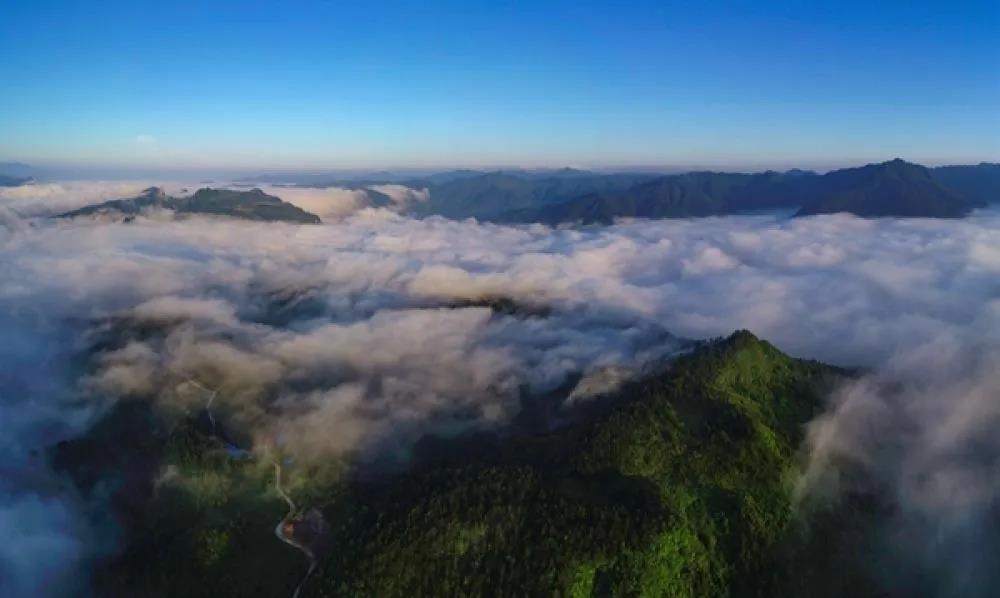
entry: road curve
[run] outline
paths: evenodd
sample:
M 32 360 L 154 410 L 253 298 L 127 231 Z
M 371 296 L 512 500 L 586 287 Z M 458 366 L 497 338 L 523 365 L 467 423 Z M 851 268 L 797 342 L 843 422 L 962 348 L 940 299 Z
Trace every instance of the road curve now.
M 281 482 L 281 462 L 275 461 L 275 479 L 274 486 L 277 492 L 285 501 L 289 508 L 287 515 L 275 526 L 275 535 L 283 542 L 292 546 L 304 554 L 309 561 L 309 568 L 294 590 L 291 598 L 298 598 L 302 588 L 317 566 L 315 556 L 309 548 L 295 539 L 293 535 L 286 534 L 286 525 L 293 520 L 297 513 L 297 509 L 294 502 L 284 489 Z
M 297 508 L 294 502 L 283 487 L 281 479 L 282 470 L 280 461 L 275 460 L 274 465 L 275 474 L 274 487 L 279 496 L 288 504 L 288 512 L 277 524 L 274 531 L 278 539 L 302 552 L 307 558 L 309 562 L 309 567 L 306 573 L 297 585 L 291 598 L 298 598 L 302 588 L 316 568 L 317 564 L 315 556 L 310 548 L 296 540 L 292 534 L 286 534 L 286 525 L 294 520 L 297 514 Z M 211 434 L 217 438 L 216 423 L 212 410 L 212 406 L 219 392 L 219 388 L 211 390 L 189 376 L 184 376 L 188 382 L 200 390 L 209 394 L 207 401 L 204 408 L 211 425 Z M 219 438 L 228 445 L 228 441 Z

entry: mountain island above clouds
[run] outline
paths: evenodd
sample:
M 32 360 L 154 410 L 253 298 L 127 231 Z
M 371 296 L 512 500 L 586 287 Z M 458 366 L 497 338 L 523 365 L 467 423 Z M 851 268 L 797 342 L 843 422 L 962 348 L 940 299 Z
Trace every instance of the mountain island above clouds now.
M 2 230 L 0 301 L 12 338 L 0 390 L 32 417 L 12 419 L 29 441 L 9 467 L 23 489 L 12 507 L 26 526 L 78 548 L 62 569 L 65 586 L 110 596 L 688 595 L 904 596 L 991 587 L 992 556 L 939 569 L 942 556 L 969 541 L 968 518 L 991 530 L 990 458 L 995 450 L 991 333 L 998 329 L 992 296 L 997 268 L 996 215 L 988 209 L 960 219 L 712 218 L 642 219 L 585 227 L 509 226 L 456 218 L 469 205 L 451 203 L 452 218 L 430 217 L 461 190 L 495 206 L 552 199 L 593 186 L 659 189 L 683 206 L 717 197 L 757 210 L 767 188 L 789 215 L 801 189 L 836 189 L 823 199 L 837 208 L 882 197 L 937 206 L 989 197 L 992 165 L 947 170 L 947 188 L 935 169 L 895 162 L 820 175 L 799 171 L 753 175 L 601 175 L 577 171 L 443 174 L 416 185 L 374 179 L 336 184 L 393 212 L 320 220 L 285 200 L 318 190 L 301 186 L 204 190 L 174 196 L 159 188 L 29 221 L 31 225 Z M 34 436 L 34 418 L 47 424 L 80 407 L 89 411 L 76 431 Z M 903 377 L 791 356 L 876 369 L 898 351 Z M 19 563 L 19 571 L 53 572 L 52 550 L 32 544 L 40 570 Z M 924 482 L 968 489 L 953 505 L 937 490 L 907 486 Z M 65 400 L 38 415 L 40 397 Z M 117 224 L 144 214 L 154 216 L 138 227 Z M 88 197 L 133 193 L 115 185 Z M 782 348 L 741 330 L 745 322 Z M 930 558 L 908 548 L 938 545 Z
M 168 196 L 162 188 L 152 186 L 138 196 L 132 198 L 112 200 L 84 207 L 60 214 L 60 218 L 93 217 L 134 217 L 148 210 L 166 210 L 179 214 L 193 214 L 234 217 L 247 220 L 292 222 L 307 224 L 315 224 L 321 222 L 319 217 L 258 189 L 246 191 L 223 189 L 203 188 L 188 196 L 176 197 Z
M 1000 201 L 1000 163 L 929 168 L 898 159 L 820 174 L 802 170 L 750 174 L 702 171 L 665 175 L 631 173 L 603 174 L 571 169 L 544 171 L 448 171 L 411 179 L 385 172 L 338 180 L 315 175 L 257 176 L 251 181 L 282 181 L 295 187 L 320 188 L 342 188 L 363 196 L 362 206 L 394 208 L 413 217 L 440 216 L 506 223 L 581 224 L 607 224 L 618 218 L 689 218 L 775 211 L 801 216 L 847 212 L 862 217 L 960 218 L 974 210 Z M 64 213 L 64 217 L 107 215 L 133 216 L 149 209 L 165 209 L 179 213 L 226 216 L 255 220 L 315 223 L 320 218 L 261 190 L 201 189 L 187 197 L 167 197 L 160 188 L 151 188 L 138 197 L 108 201 Z M 395 204 L 385 189 L 389 188 L 425 194 L 421 200 Z M 18 180 L 16 184 L 28 184 L 30 180 Z

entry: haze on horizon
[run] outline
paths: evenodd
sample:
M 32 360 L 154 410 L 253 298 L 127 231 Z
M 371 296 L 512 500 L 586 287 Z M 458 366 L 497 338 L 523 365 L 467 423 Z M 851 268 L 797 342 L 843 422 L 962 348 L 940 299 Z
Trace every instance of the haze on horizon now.
M 824 169 L 901 157 L 930 165 L 1000 160 L 1000 9 L 995 2 L 888 2 L 877 5 L 852 1 L 815 6 L 789 2 L 664 3 L 642 2 L 613 7 L 581 2 L 523 3 L 484 7 L 455 2 L 391 3 L 374 8 L 315 1 L 287 7 L 272 3 L 164 3 L 111 1 L 98 4 L 70 2 L 11 3 L 0 26 L 0 76 L 9 91 L 0 96 L 0 161 L 17 160 L 55 172 L 116 174 L 297 169 L 433 168 L 494 166 L 616 168 L 626 167 L 751 169 L 801 167 Z

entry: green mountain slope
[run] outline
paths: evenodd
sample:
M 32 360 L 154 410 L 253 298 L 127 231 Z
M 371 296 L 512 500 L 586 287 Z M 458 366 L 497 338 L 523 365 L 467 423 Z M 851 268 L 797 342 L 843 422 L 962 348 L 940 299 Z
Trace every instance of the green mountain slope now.
M 679 359 L 670 371 L 628 388 L 622 403 L 590 421 L 547 435 L 512 439 L 488 457 L 457 459 L 378 487 L 361 489 L 348 505 L 328 509 L 334 549 L 316 586 L 317 595 L 590 595 L 697 596 L 769 593 L 782 582 L 775 570 L 776 549 L 790 517 L 788 486 L 802 426 L 817 409 L 823 384 L 837 372 L 819 364 L 793 360 L 744 331 Z
M 439 441 L 435 452 L 418 451 L 411 471 L 364 480 L 344 476 L 339 461 L 289 466 L 287 488 L 302 510 L 317 507 L 330 526 L 317 553 L 319 568 L 304 587 L 302 596 L 539 595 L 589 596 L 610 595 L 675 596 L 767 595 L 784 586 L 779 547 L 791 517 L 789 490 L 803 424 L 815 414 L 826 386 L 841 372 L 818 363 L 793 359 L 743 331 L 677 358 L 666 371 L 624 388 L 618 396 L 575 409 L 574 422 L 550 432 Z M 56 459 L 87 491 L 112 492 L 127 530 L 126 550 L 100 570 L 98 590 L 115 595 L 175 596 L 274 595 L 291 591 L 306 570 L 305 559 L 272 535 L 286 508 L 273 486 L 272 456 L 236 454 L 200 418 L 169 426 L 140 403 L 127 403 L 84 438 L 60 446 Z
M 170 197 L 159 187 L 151 187 L 135 198 L 113 200 L 88 206 L 58 215 L 62 218 L 99 215 L 134 216 L 147 209 L 156 208 L 171 210 L 183 214 L 200 214 L 224 216 L 251 220 L 308 223 L 320 223 L 319 217 L 258 189 L 243 191 L 223 189 L 202 188 L 189 197 Z

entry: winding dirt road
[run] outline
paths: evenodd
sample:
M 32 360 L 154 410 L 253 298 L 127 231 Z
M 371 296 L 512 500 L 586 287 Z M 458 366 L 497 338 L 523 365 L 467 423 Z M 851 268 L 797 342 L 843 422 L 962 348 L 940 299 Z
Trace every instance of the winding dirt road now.
M 294 590 L 291 598 L 298 598 L 302 588 L 317 566 L 315 556 L 309 547 L 297 541 L 294 537 L 294 523 L 297 512 L 296 504 L 285 491 L 281 482 L 281 464 L 277 460 L 274 465 L 275 469 L 275 479 L 274 486 L 277 492 L 288 504 L 289 510 L 285 517 L 278 523 L 275 529 L 275 535 L 282 541 L 297 549 L 306 556 L 310 564 L 306 573 Z
M 296 540 L 294 536 L 294 526 L 298 511 L 294 502 L 283 487 L 281 479 L 282 470 L 280 461 L 275 461 L 274 466 L 275 474 L 274 487 L 279 496 L 288 504 L 288 511 L 284 518 L 276 525 L 274 532 L 278 539 L 302 552 L 307 558 L 309 562 L 309 568 L 294 590 L 291 598 L 298 598 L 302 588 L 305 583 L 316 569 L 317 563 L 314 553 L 309 547 Z M 207 401 L 204 408 L 211 425 L 211 435 L 221 440 L 227 445 L 245 453 L 244 449 L 232 445 L 224 439 L 218 436 L 217 431 L 216 421 L 212 412 L 212 406 L 221 388 L 210 389 L 188 376 L 184 376 L 187 382 L 200 390 L 209 394 Z

